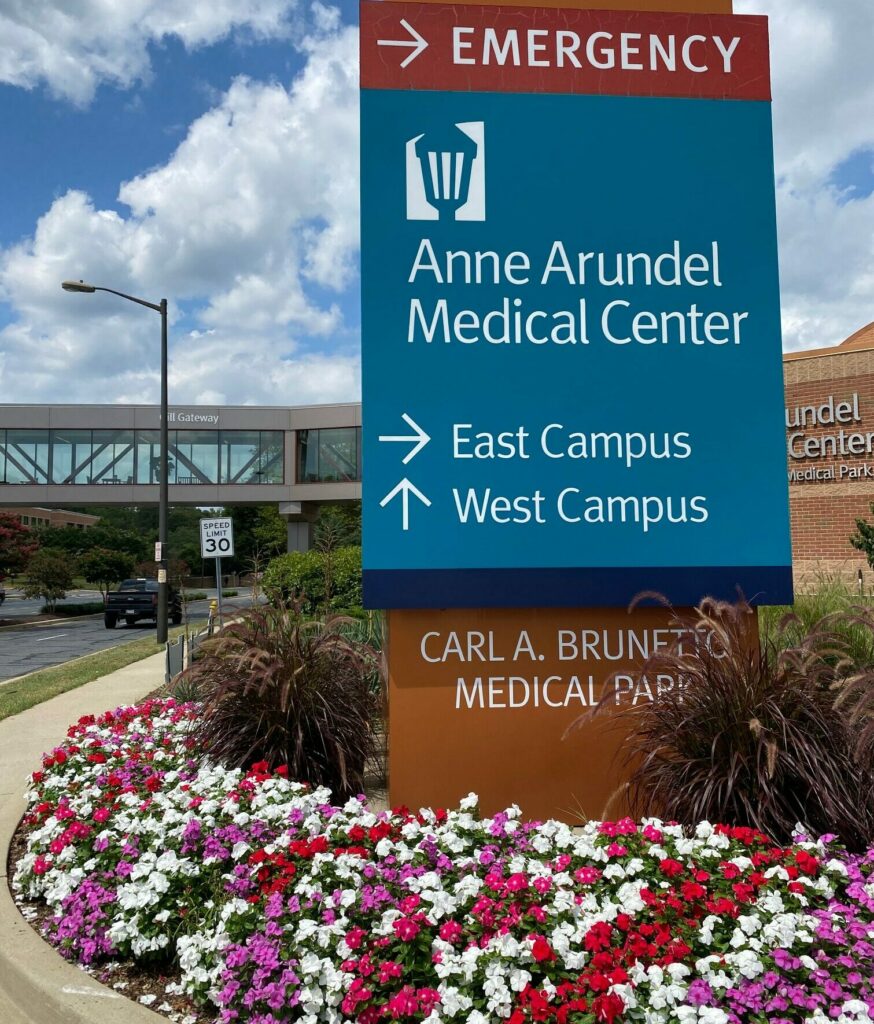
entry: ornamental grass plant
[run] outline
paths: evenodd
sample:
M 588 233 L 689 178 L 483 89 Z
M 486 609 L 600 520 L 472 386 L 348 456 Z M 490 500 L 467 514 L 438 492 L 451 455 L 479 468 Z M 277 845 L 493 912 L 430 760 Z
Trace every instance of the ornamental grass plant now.
M 871 768 L 874 745 L 874 670 L 854 664 L 847 638 L 861 621 L 858 613 L 834 613 L 797 636 L 794 644 L 781 647 L 768 635 L 756 642 L 754 610 L 743 601 L 733 604 L 706 601 L 690 616 L 678 614 L 673 624 L 679 631 L 672 645 L 655 652 L 640 669 L 639 677 L 674 681 L 672 687 L 661 685 L 658 700 L 621 712 L 629 731 L 624 749 L 629 768 L 628 796 L 634 813 L 657 815 L 689 825 L 704 819 L 726 821 L 755 828 L 781 842 L 788 842 L 798 824 L 810 835 L 836 834 L 849 850 L 863 850 L 874 837 L 874 805 Z M 596 713 L 609 707 L 604 701 Z
M 364 791 L 365 774 L 378 758 L 378 732 L 382 716 L 382 688 L 373 684 L 378 679 L 381 659 L 375 648 L 348 635 L 349 620 L 304 621 L 298 608 L 265 605 L 251 610 L 201 646 L 199 659 L 181 677 L 187 684 L 197 686 L 203 709 L 196 728 L 197 746 L 205 759 L 229 768 L 247 768 L 254 762 L 265 762 L 271 770 L 286 766 L 290 779 L 329 788 L 339 802 Z
M 763 607 L 758 610 L 760 630 L 768 650 L 774 652 L 803 643 L 807 636 L 824 632 L 835 634 L 843 656 L 860 668 L 874 666 L 874 631 L 872 621 L 870 599 L 864 599 L 840 574 L 823 571 L 814 575 L 812 588 L 803 593 L 797 593 L 794 606 Z

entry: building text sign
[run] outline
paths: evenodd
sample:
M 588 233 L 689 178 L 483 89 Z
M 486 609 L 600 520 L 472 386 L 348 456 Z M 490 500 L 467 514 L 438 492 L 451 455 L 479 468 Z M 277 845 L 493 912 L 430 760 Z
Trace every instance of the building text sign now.
M 713 642 L 708 633 L 694 634 L 678 624 L 668 609 L 520 609 L 492 610 L 403 610 L 389 612 L 390 646 L 389 799 L 392 806 L 454 806 L 473 789 L 479 794 L 483 814 L 493 814 L 516 802 L 528 817 L 579 820 L 581 816 L 615 818 L 626 812 L 621 789 L 629 771 L 621 750 L 636 711 L 683 686 L 683 680 L 662 674 L 648 676 L 639 672 L 646 658 L 679 642 L 681 651 Z
M 626 605 L 640 590 L 659 590 L 676 605 L 693 604 L 706 594 L 784 603 L 792 598 L 773 173 L 767 21 L 754 17 L 365 2 L 361 6 L 364 432 L 364 601 L 374 608 Z

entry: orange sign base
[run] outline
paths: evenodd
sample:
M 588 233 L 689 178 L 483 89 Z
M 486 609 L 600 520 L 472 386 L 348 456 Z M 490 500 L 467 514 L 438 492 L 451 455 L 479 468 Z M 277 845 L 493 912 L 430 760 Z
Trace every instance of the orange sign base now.
M 628 770 L 623 761 L 623 740 L 628 728 L 627 718 L 616 720 L 615 709 L 641 707 L 678 682 L 665 678 L 636 681 L 635 670 L 655 648 L 664 649 L 675 638 L 671 626 L 672 613 L 663 608 L 626 610 L 580 609 L 394 610 L 388 613 L 389 745 L 389 795 L 392 806 L 453 807 L 471 791 L 479 794 L 481 812 L 490 815 L 516 802 L 530 819 L 553 817 L 572 822 L 582 818 L 621 817 L 626 811 L 622 788 Z M 565 732 L 607 693 L 603 711 L 564 739 Z

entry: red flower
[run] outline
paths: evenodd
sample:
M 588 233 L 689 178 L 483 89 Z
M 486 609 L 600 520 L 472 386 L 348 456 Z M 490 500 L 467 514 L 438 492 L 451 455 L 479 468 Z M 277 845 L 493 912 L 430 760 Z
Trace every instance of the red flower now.
M 546 939 L 541 936 L 535 937 L 532 949 L 532 955 L 535 961 L 539 963 L 555 960 L 556 956 L 552 948 Z
M 660 861 L 659 866 L 661 872 L 668 877 L 674 877 L 683 873 L 685 869 L 683 864 L 675 859 L 666 858 Z
M 607 993 L 597 997 L 593 1003 L 593 1008 L 597 1020 L 606 1022 L 610 1024 L 619 1017 L 620 1017 L 624 1010 L 624 1005 L 620 997 L 614 993 Z
M 405 942 L 410 941 L 416 937 L 420 930 L 419 924 L 411 918 L 400 918 L 394 922 L 393 928 L 398 938 Z

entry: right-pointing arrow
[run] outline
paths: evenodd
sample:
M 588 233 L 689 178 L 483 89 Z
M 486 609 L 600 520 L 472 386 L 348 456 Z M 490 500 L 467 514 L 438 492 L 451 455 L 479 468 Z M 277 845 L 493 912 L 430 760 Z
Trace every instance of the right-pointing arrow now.
M 377 40 L 377 45 L 382 46 L 407 47 L 413 47 L 412 51 L 407 55 L 400 65 L 401 68 L 405 68 L 429 46 L 428 42 L 404 19 L 400 19 L 400 25 L 410 34 L 410 39 L 396 40 L 391 40 L 381 39 Z
M 413 485 L 408 479 L 404 478 L 381 500 L 380 506 L 385 507 L 400 493 L 402 497 L 402 531 L 409 531 L 409 499 L 411 493 L 427 507 L 431 507 L 432 502 Z
M 402 412 L 402 418 L 415 433 L 411 435 L 379 435 L 379 442 L 410 442 L 414 445 L 402 460 L 404 466 L 408 463 L 430 442 L 431 438 L 408 414 Z

